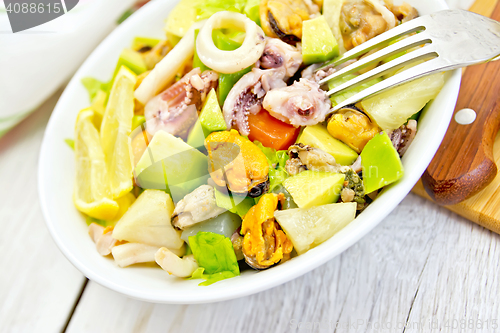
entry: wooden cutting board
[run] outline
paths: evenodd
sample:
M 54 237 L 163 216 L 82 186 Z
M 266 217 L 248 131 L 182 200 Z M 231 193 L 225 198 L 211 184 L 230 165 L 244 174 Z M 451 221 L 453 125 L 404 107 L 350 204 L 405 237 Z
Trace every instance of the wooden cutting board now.
M 500 234 L 500 171 L 498 171 L 496 176 L 490 184 L 480 192 L 461 203 L 444 207 L 482 226 Z M 469 10 L 485 16 L 491 16 L 499 0 L 477 0 Z M 500 170 L 500 133 L 498 133 L 493 148 L 493 154 L 496 165 L 499 166 L 498 170 Z M 425 190 L 421 180 L 415 186 L 412 191 L 417 194 L 427 199 L 432 200 Z M 473 94 L 474 91 L 460 90 L 460 96 Z M 452 122 L 456 120 L 452 119 Z

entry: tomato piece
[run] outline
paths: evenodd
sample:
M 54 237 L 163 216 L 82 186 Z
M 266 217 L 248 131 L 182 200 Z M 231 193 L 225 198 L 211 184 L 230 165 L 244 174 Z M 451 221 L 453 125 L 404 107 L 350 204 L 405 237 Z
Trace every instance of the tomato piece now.
M 285 123 L 273 117 L 265 110 L 261 108 L 261 111 L 255 115 L 251 114 L 248 117 L 248 122 L 250 130 L 249 139 L 252 141 L 260 141 L 265 147 L 269 147 L 278 150 L 286 150 L 295 142 L 300 131 L 300 127 L 296 128 L 293 126 Z

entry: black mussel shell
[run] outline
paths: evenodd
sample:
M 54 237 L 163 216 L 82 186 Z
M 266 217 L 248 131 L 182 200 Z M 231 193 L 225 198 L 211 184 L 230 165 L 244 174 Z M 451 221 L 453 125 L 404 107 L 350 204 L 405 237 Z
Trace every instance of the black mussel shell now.
M 269 178 L 268 180 L 255 186 L 249 190 L 248 195 L 249 197 L 254 198 L 258 197 L 268 192 L 270 184 Z
M 289 35 L 283 32 L 279 27 L 278 23 L 272 13 L 269 11 L 268 13 L 268 17 L 270 25 L 271 28 L 278 38 L 287 43 L 294 46 L 299 42 L 300 42 L 300 38 L 294 35 Z
M 254 257 L 247 256 L 243 250 L 244 259 L 245 257 L 245 262 L 252 268 L 256 270 L 264 270 L 275 266 L 279 264 L 282 261 L 279 261 L 276 263 L 272 265 L 268 266 L 264 266 L 260 265 L 256 262 L 256 258 Z

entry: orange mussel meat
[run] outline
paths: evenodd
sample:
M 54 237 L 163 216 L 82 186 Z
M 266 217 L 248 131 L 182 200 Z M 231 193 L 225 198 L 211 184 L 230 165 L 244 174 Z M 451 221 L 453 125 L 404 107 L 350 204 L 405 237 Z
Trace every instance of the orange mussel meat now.
M 269 166 L 267 159 L 263 152 L 254 144 L 244 137 L 240 136 L 236 130 L 213 132 L 205 139 L 205 146 L 208 152 L 210 163 L 209 170 L 212 180 L 219 186 L 227 186 L 230 191 L 237 193 L 247 193 L 252 197 L 257 197 L 266 192 L 269 184 L 268 178 Z
M 241 228 L 241 234 L 244 235 L 242 249 L 246 262 L 252 267 L 256 269 L 265 269 L 279 263 L 280 261 L 288 259 L 293 248 L 293 245 L 274 218 L 274 212 L 278 207 L 278 203 L 285 199 L 283 193 L 277 194 L 270 193 L 262 196 L 257 205 L 253 206 L 245 216 Z

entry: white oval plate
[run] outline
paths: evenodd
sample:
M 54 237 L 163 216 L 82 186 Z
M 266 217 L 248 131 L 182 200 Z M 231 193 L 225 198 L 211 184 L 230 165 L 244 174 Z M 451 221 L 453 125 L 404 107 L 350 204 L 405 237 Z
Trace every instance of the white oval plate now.
M 457 71 L 448 74 L 446 83 L 440 94 L 426 110 L 419 123 L 419 130 L 415 140 L 403 158 L 405 176 L 396 184 L 388 188 L 354 221 L 326 242 L 302 255 L 275 267 L 261 272 L 245 271 L 241 276 L 225 280 L 206 287 L 198 286 L 199 280 L 186 280 L 170 276 L 159 268 L 141 266 L 124 268 L 117 267 L 111 259 L 100 256 L 87 233 L 87 226 L 82 215 L 73 207 L 72 196 L 75 173 L 73 153 L 63 140 L 74 137 L 74 126 L 78 110 L 89 106 L 89 99 L 86 91 L 80 82 L 81 78 L 88 76 L 96 77 L 105 81 L 110 77 L 121 50 L 129 45 L 134 36 L 152 36 L 163 37 L 164 20 L 177 2 L 157 0 L 149 3 L 122 24 L 101 43 L 76 73 L 66 88 L 57 105 L 48 124 L 42 145 L 39 163 L 39 194 L 42 211 L 51 234 L 62 252 L 88 278 L 108 288 L 140 300 L 162 303 L 200 303 L 226 300 L 256 293 L 271 288 L 300 276 L 323 264 L 348 248 L 369 232 L 397 206 L 413 187 L 432 159 L 444 136 L 454 109 L 459 90 L 461 74 Z M 448 8 L 443 0 L 406 0 L 418 9 L 422 15 Z

